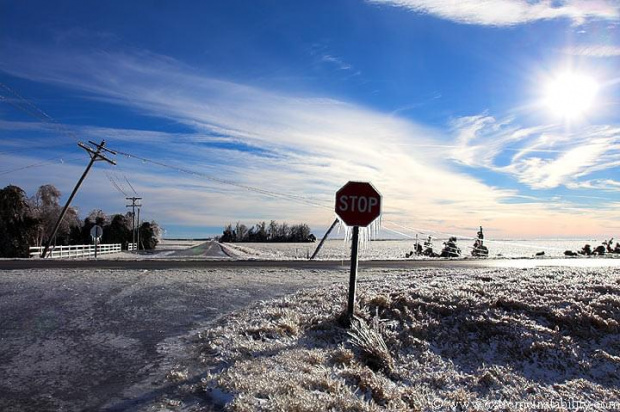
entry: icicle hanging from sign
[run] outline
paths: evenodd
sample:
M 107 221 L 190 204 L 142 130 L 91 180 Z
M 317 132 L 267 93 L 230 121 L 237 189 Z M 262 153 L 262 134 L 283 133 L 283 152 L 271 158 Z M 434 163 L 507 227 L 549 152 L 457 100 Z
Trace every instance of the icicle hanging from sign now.
M 367 226 L 365 227 L 360 227 L 359 234 L 359 246 L 363 251 L 367 250 L 370 241 L 378 238 L 381 228 L 381 224 L 382 217 L 380 216 Z M 352 227 L 348 226 L 343 222 L 341 218 L 336 215 L 335 218 L 339 220 L 338 231 L 339 235 L 341 228 L 344 228 L 344 242 L 345 246 L 351 242 L 352 232 Z

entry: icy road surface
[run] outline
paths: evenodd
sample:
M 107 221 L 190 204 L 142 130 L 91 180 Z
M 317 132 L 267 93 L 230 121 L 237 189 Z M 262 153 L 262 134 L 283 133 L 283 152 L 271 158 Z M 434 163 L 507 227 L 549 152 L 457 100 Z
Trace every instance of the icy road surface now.
M 246 306 L 255 301 L 277 297 L 305 288 L 345 281 L 348 275 L 344 270 L 339 272 L 241 268 L 237 269 L 163 270 L 113 270 L 91 269 L 20 270 L 0 271 L 0 411 L 39 411 L 132 410 L 160 396 L 164 390 L 153 384 L 161 381 L 168 357 L 172 355 L 175 338 L 209 322 L 224 314 Z M 148 387 L 131 390 L 134 386 L 146 381 Z

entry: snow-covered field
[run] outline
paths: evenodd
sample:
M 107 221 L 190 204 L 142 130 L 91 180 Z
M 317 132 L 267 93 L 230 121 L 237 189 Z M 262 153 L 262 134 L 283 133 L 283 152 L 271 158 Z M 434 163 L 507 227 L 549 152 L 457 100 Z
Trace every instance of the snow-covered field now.
M 565 250 L 579 251 L 587 242 L 594 248 L 602 243 L 602 240 L 485 240 L 485 244 L 489 249 L 489 257 L 515 258 L 520 257 L 532 257 L 543 251 L 545 257 L 564 257 Z M 312 255 L 318 244 L 318 243 L 232 243 L 227 245 L 233 249 L 239 251 L 239 257 L 267 259 L 306 259 Z M 388 240 L 384 241 L 370 241 L 360 251 L 360 259 L 366 260 L 403 259 L 406 253 L 414 249 L 414 241 L 408 240 Z M 337 239 L 326 241 L 316 259 L 348 259 L 350 254 L 350 244 Z M 462 251 L 462 256 L 471 256 L 473 240 L 459 240 L 458 244 Z M 435 251 L 440 252 L 446 239 L 435 239 L 433 243 Z
M 216 325 L 198 334 L 192 350 L 200 354 L 196 362 L 206 375 L 199 384 L 186 384 L 187 390 L 207 394 L 206 404 L 216 403 L 231 411 L 313 411 L 336 410 L 373 411 L 448 411 L 459 410 L 492 411 L 548 410 L 553 411 L 581 410 L 606 411 L 620 409 L 620 271 L 612 269 L 592 270 L 568 268 L 549 269 L 495 269 L 386 271 L 383 279 L 361 277 L 358 292 L 358 318 L 352 331 L 343 328 L 340 321 L 346 302 L 346 285 L 333 285 L 258 304 L 225 317 Z M 187 372 L 180 366 L 170 372 L 168 378 L 182 386 Z

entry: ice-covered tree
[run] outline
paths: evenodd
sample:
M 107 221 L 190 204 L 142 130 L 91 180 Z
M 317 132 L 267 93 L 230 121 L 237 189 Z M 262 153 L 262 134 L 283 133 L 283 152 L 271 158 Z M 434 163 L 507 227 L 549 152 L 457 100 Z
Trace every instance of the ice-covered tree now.
M 33 215 L 28 200 L 24 191 L 20 188 L 14 185 L 10 185 L 0 190 L 0 256 L 5 257 L 28 257 L 30 247 L 36 236 L 37 220 Z

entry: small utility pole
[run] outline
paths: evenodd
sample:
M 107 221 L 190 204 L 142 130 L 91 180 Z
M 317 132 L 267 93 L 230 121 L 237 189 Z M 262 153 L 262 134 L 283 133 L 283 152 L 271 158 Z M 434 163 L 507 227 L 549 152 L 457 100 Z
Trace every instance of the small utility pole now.
M 132 209 L 132 245 L 136 243 L 136 229 L 135 222 L 136 224 L 135 208 L 138 207 L 138 209 L 141 205 L 136 203 L 137 201 L 143 199 L 139 197 L 127 197 L 126 200 L 129 200 L 133 203 L 130 205 L 126 205 L 126 207 L 131 207 Z
M 90 147 L 85 145 L 81 142 L 78 142 L 78 146 L 87 151 L 91 159 L 85 170 L 74 188 L 63 209 L 46 244 L 41 256 L 42 258 L 46 257 L 50 247 L 55 237 L 59 227 L 69 207 L 71 202 L 95 161 L 105 161 L 113 165 L 117 164 L 113 161 L 107 158 L 100 152 L 104 151 L 116 156 L 116 152 L 104 148 L 105 144 L 105 139 L 99 144 L 89 141 L 90 144 L 96 147 L 96 151 Z
M 142 204 L 138 205 L 137 222 L 137 249 L 139 253 L 140 245 L 140 225 L 141 227 L 140 220 L 140 213 L 141 205 Z

